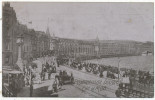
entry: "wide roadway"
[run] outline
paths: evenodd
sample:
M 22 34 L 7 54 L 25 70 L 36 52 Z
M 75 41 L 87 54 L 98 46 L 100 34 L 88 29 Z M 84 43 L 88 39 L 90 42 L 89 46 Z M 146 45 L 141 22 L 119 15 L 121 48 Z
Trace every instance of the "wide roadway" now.
M 57 67 L 57 73 L 53 74 L 51 80 L 47 80 L 43 82 L 40 84 L 35 84 L 34 87 L 34 95 L 35 97 L 40 96 L 52 96 L 50 95 L 45 95 L 46 92 L 49 86 L 52 85 L 52 81 L 51 83 L 50 81 L 54 80 L 54 76 L 57 74 L 59 74 L 59 71 L 62 70 L 62 71 L 65 70 L 67 71 L 68 75 L 71 75 L 72 72 L 75 79 L 75 84 L 71 84 L 63 85 L 61 89 L 59 90 L 58 91 L 58 96 L 61 97 L 101 97 L 115 97 L 115 91 L 118 87 L 117 83 L 116 85 L 116 80 L 114 80 L 106 78 L 101 78 L 92 74 L 87 73 L 84 71 L 80 71 L 76 69 L 73 69 L 69 67 L 66 65 L 60 65 L 60 67 Z M 42 61 L 43 60 L 39 59 L 35 61 L 34 61 L 38 66 L 37 71 L 39 72 L 41 71 Z

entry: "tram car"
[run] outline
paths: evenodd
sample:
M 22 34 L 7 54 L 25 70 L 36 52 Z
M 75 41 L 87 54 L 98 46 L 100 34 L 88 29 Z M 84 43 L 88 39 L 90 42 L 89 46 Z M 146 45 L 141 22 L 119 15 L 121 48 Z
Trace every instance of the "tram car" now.
M 20 91 L 25 85 L 24 79 L 23 72 L 17 70 L 9 69 L 3 69 L 2 76 L 3 74 L 2 89 L 3 89 L 2 94 L 4 97 L 15 97 L 18 95 L 16 94 L 20 92 Z
M 70 75 L 65 74 L 67 75 L 63 75 L 61 76 L 62 82 L 62 84 L 69 84 L 67 83 L 73 84 L 74 82 L 74 78 L 72 74 Z
M 55 79 L 58 79 L 61 84 L 74 84 L 74 78 L 72 72 L 71 75 L 68 75 L 66 71 L 63 71 L 62 75 L 57 75 L 56 74 Z

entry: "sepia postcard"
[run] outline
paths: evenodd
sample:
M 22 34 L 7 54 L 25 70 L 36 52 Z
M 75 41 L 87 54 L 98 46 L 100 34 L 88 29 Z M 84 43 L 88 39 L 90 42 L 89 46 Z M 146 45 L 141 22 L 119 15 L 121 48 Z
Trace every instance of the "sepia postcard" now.
M 10 2 L 3 1 L 2 4 L 2 94 L 3 98 L 16 97 L 43 97 L 66 98 L 154 98 L 154 2 L 76 2 Z

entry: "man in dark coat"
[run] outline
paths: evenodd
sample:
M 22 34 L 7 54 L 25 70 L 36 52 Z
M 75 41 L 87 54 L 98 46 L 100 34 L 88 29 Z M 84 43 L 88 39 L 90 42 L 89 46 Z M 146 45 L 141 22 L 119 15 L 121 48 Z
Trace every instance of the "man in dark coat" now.
M 33 83 L 31 81 L 30 88 L 30 97 L 32 97 L 33 93 Z
M 115 93 L 116 97 L 118 97 L 118 99 L 121 95 L 121 90 L 118 88 Z

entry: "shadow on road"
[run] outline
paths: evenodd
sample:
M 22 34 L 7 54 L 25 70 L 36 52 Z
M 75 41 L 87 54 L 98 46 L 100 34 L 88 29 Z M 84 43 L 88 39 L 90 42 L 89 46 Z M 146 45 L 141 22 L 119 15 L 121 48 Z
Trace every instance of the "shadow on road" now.
M 51 89 L 51 91 L 48 91 L 48 87 L 50 86 L 43 86 L 45 87 L 41 87 L 33 90 L 33 97 L 58 97 L 58 92 L 63 91 L 67 89 L 58 89 L 58 91 L 57 93 L 53 93 Z
M 59 96 L 54 93 L 51 92 L 53 91 L 48 91 L 48 87 L 50 86 L 43 86 L 45 87 L 41 87 L 33 90 L 33 97 L 57 97 Z

